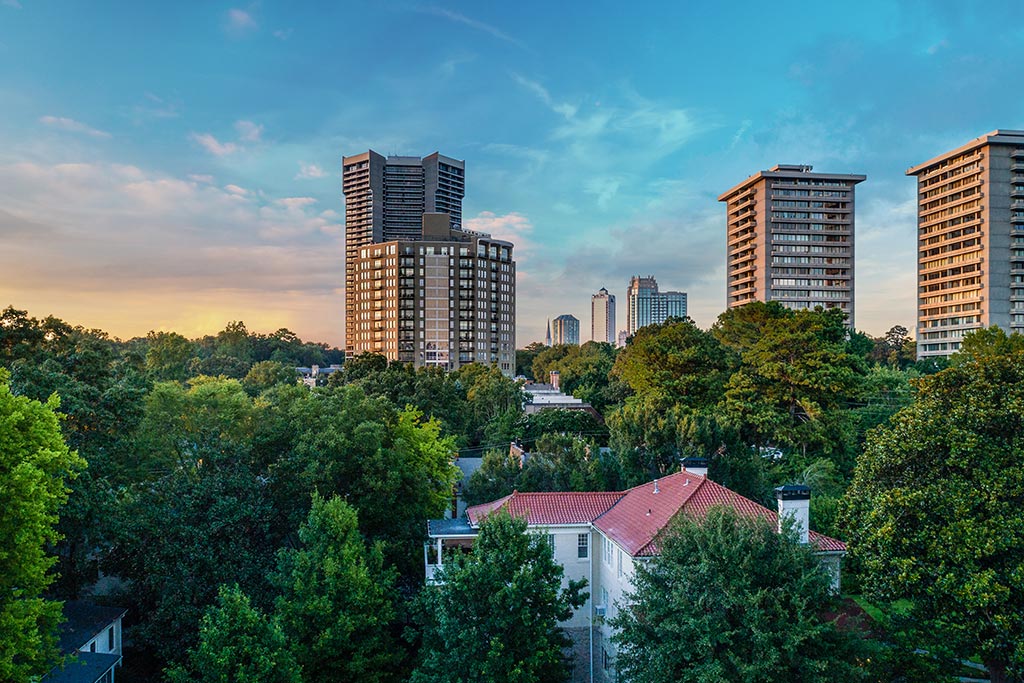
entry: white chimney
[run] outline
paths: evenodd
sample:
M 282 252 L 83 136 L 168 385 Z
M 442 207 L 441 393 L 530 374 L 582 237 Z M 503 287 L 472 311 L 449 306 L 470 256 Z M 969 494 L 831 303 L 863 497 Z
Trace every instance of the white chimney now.
M 685 472 L 699 475 L 706 478 L 708 475 L 708 460 L 705 458 L 689 457 L 682 460 L 682 466 L 681 470 Z
M 779 529 L 781 534 L 784 518 L 793 519 L 793 526 L 797 530 L 800 543 L 807 544 L 809 539 L 809 514 L 810 488 L 804 485 L 786 485 L 775 488 L 778 505 Z

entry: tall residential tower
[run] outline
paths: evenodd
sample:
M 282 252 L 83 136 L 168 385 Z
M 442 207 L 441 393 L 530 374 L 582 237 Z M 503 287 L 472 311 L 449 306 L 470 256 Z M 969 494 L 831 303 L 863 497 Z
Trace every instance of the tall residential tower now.
M 791 309 L 840 308 L 848 317 L 848 326 L 854 325 L 854 202 L 855 186 L 866 179 L 865 175 L 814 173 L 809 165 L 777 165 L 769 170 L 758 172 L 717 198 L 727 206 L 727 304 L 730 309 L 754 301 L 778 301 Z
M 353 300 L 348 293 L 354 289 L 353 264 L 363 246 L 397 240 L 418 239 L 422 234 L 422 218 L 425 213 L 444 213 L 448 215 L 450 227 L 458 231 L 462 223 L 462 203 L 465 185 L 465 162 L 434 153 L 426 157 L 393 156 L 385 157 L 371 150 L 361 154 L 343 158 L 343 191 L 346 207 L 345 223 L 346 235 L 346 350 L 351 353 L 355 347 L 351 322 L 354 313 Z
M 907 170 L 907 175 L 917 177 L 918 221 L 918 301 L 917 340 L 918 358 L 949 355 L 959 350 L 964 334 L 972 330 L 996 325 L 1009 332 L 1024 332 L 1024 131 L 996 130 Z
M 452 370 L 469 363 L 496 364 L 503 373 L 512 377 L 515 370 L 515 266 L 512 243 L 494 239 L 485 234 L 451 229 L 449 215 L 429 213 L 421 215 L 422 227 L 419 237 L 361 245 L 349 267 L 355 283 L 349 291 L 353 311 L 346 326 L 352 338 L 351 353 L 380 353 L 390 360 Z
M 615 296 L 609 293 L 607 289 L 601 288 L 598 293 L 592 295 L 592 319 L 591 340 L 615 345 L 617 340 L 615 301 Z
M 627 293 L 627 330 L 630 337 L 639 329 L 648 325 L 664 323 L 669 317 L 687 317 L 687 293 L 674 291 L 660 292 L 654 276 L 641 277 L 635 275 L 631 280 Z

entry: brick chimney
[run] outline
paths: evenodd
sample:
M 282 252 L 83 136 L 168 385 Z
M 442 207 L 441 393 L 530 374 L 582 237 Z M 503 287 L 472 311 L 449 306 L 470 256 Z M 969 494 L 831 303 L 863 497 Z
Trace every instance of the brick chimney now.
M 550 383 L 556 391 L 560 391 L 560 373 L 556 370 L 552 370 L 550 373 Z
M 809 506 L 811 493 L 809 487 L 802 485 L 795 485 L 791 484 L 778 487 L 775 489 L 778 505 L 779 529 L 781 533 L 784 518 L 793 519 L 794 527 L 798 532 L 799 543 L 808 544 L 809 536 Z

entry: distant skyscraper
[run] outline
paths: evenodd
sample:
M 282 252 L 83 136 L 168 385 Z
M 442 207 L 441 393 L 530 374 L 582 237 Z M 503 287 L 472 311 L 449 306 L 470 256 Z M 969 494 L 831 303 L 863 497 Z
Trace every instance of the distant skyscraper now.
M 451 369 L 473 362 L 497 365 L 509 377 L 515 371 L 515 263 L 512 258 L 513 245 L 481 233 L 453 230 L 446 214 L 423 214 L 420 237 L 362 245 L 350 267 L 355 282 L 350 291 L 354 310 L 347 327 L 352 333 L 351 353 L 377 352 L 394 361 Z
M 360 248 L 369 244 L 401 240 L 418 239 L 422 234 L 422 218 L 424 213 L 448 213 L 451 228 L 460 230 L 462 222 L 462 203 L 465 185 L 465 162 L 435 153 L 426 157 L 393 156 L 385 157 L 370 150 L 361 154 L 343 158 L 343 191 L 346 207 L 345 223 L 346 235 L 346 320 L 351 321 L 355 312 L 353 300 L 347 293 L 353 291 L 353 263 L 358 256 Z M 351 325 L 346 322 L 346 350 L 351 353 L 355 345 Z
M 615 299 L 614 295 L 610 294 L 607 289 L 601 288 L 597 294 L 592 295 L 592 319 L 591 340 L 600 342 L 616 344 L 616 332 Z
M 969 331 L 996 325 L 1008 332 L 1024 332 L 1024 130 L 996 130 L 907 170 L 907 175 L 916 176 L 918 189 L 918 251 L 917 274 L 918 296 L 917 347 L 919 358 L 949 355 L 959 350 L 963 336 Z
M 545 340 L 544 344 L 549 347 L 552 346 L 552 342 L 551 325 L 550 319 L 547 320 Z
M 672 291 L 659 293 L 658 284 L 653 276 L 642 277 L 634 276 L 631 280 L 627 293 L 627 333 L 632 335 L 639 329 L 648 325 L 664 323 L 669 317 L 687 317 L 687 293 Z
M 867 177 L 863 175 L 812 173 L 812 166 L 777 165 L 770 170 L 759 172 L 721 195 L 718 200 L 727 204 L 727 304 L 730 309 L 754 301 L 778 301 L 791 309 L 840 308 L 848 315 L 848 325 L 854 324 L 854 187 Z
M 579 332 L 580 324 L 578 319 L 571 315 L 566 314 L 555 317 L 552 329 L 552 340 L 553 344 L 566 344 L 579 345 Z

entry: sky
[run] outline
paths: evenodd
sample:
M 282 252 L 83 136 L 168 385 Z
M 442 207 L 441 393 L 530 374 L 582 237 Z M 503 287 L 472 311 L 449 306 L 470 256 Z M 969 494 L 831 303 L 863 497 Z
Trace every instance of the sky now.
M 340 157 L 372 149 L 383 154 L 424 155 L 437 151 L 466 161 L 465 226 L 514 241 L 518 273 L 518 346 L 543 339 L 546 319 L 569 313 L 580 319 L 582 339 L 590 339 L 590 295 L 604 286 L 618 297 L 619 328 L 625 320 L 625 291 L 632 274 L 654 274 L 662 288 L 688 292 L 690 316 L 706 328 L 725 307 L 725 211 L 716 196 L 751 175 L 780 163 L 813 165 L 816 171 L 867 174 L 856 195 L 856 324 L 876 336 L 898 323 L 912 329 L 915 317 L 915 183 L 905 169 L 997 128 L 1024 129 L 1024 23 L 1011 3 L 915 2 L 802 3 L 418 2 L 63 2 L 0 0 L 0 303 L 128 338 L 163 329 L 194 336 L 216 332 L 235 319 L 262 333 L 286 327 L 308 340 L 343 344 L 344 199 L 340 191 Z

